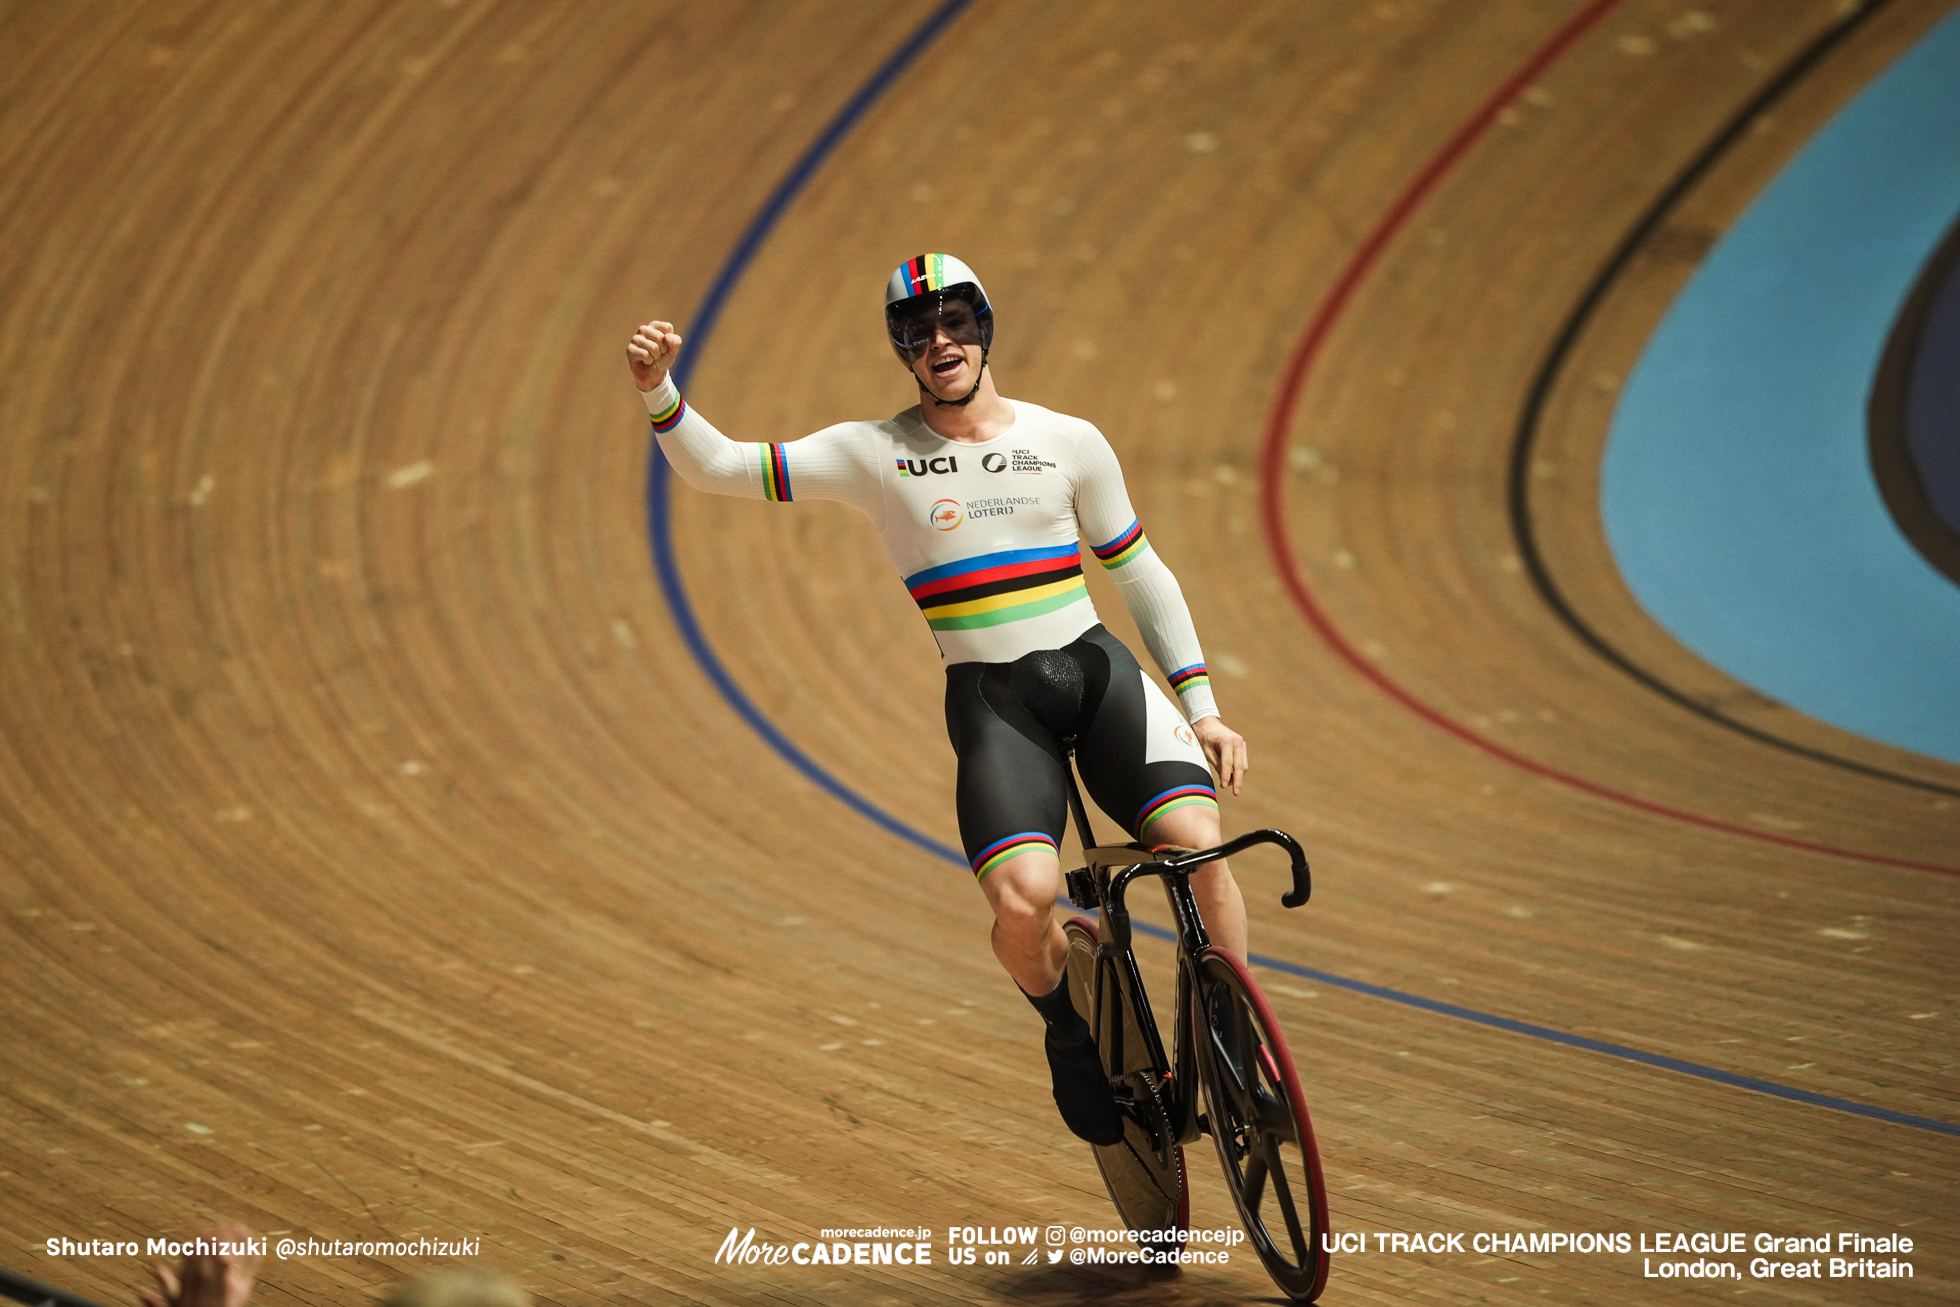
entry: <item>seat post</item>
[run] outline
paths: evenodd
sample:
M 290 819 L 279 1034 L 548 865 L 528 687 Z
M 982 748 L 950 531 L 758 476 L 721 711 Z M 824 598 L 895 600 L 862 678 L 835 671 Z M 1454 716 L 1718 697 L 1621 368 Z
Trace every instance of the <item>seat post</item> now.
M 1085 853 L 1095 845 L 1075 775 L 1073 757 L 1078 737 L 1071 736 L 1059 741 L 1061 752 L 1070 810 L 1076 824 L 1078 836 Z

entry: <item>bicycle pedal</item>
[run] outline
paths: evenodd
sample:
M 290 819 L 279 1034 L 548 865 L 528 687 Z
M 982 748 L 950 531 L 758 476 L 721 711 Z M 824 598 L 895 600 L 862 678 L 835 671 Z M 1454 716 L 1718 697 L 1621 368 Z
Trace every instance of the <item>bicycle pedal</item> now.
M 1074 905 L 1085 910 L 1099 908 L 1101 903 L 1093 875 L 1087 867 L 1066 872 L 1065 880 L 1067 896 Z

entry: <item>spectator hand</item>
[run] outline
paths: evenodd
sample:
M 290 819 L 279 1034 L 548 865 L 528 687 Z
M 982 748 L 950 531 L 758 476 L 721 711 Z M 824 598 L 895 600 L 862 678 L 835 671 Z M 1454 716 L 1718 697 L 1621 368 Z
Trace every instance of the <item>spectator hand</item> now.
M 257 1256 L 237 1257 L 208 1254 L 186 1256 L 175 1273 L 161 1263 L 152 1267 L 151 1272 L 161 1291 L 138 1289 L 136 1294 L 144 1307 L 246 1307 L 260 1260 Z M 251 1237 L 250 1230 L 233 1222 L 204 1237 L 210 1240 L 241 1243 Z

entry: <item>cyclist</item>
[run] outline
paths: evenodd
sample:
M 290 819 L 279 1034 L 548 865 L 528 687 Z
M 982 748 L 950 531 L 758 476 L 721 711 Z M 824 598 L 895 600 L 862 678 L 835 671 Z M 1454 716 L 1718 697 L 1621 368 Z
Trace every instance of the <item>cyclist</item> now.
M 1064 972 L 1066 942 L 1052 911 L 1060 885 L 1058 842 L 1067 816 L 1061 740 L 1075 737 L 1081 778 L 1095 802 L 1141 842 L 1206 848 L 1221 842 L 1213 774 L 1237 795 L 1247 768 L 1246 742 L 1219 717 L 1188 608 L 1173 575 L 1153 551 L 1132 510 L 1114 451 L 1093 424 L 998 395 L 988 363 L 995 315 L 979 280 L 959 259 L 935 252 L 908 260 L 891 275 L 885 297 L 889 339 L 916 382 L 920 403 L 887 420 L 846 422 L 784 444 L 729 441 L 686 403 L 667 376 L 683 338 L 664 320 L 642 325 L 628 346 L 629 363 L 663 452 L 685 481 L 703 491 L 771 500 L 829 499 L 854 505 L 871 520 L 938 642 L 947 673 L 946 718 L 958 761 L 957 809 L 964 850 L 995 917 L 991 943 L 999 961 L 1042 1016 L 1056 1103 L 1072 1132 L 1095 1144 L 1117 1143 L 1123 1127 L 1088 1026 L 1072 1006 Z M 1181 714 L 1099 621 L 1081 575 L 1083 539 L 1122 593 L 1160 670 L 1180 699 Z M 1190 884 L 1216 943 L 1245 957 L 1244 903 L 1224 861 L 1192 874 Z

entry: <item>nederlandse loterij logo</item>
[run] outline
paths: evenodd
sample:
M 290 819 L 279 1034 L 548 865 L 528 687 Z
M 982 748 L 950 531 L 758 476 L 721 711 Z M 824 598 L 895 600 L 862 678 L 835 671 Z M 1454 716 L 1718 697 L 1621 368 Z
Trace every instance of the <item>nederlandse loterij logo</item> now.
M 1195 745 L 1195 735 L 1189 726 L 1180 724 L 1174 728 L 1175 737 L 1186 745 Z
M 929 522 L 938 530 L 949 531 L 959 526 L 964 519 L 964 513 L 960 502 L 952 499 L 943 499 L 934 503 L 929 510 Z

